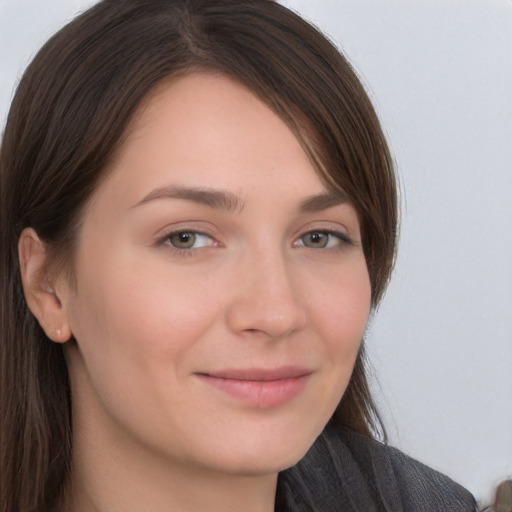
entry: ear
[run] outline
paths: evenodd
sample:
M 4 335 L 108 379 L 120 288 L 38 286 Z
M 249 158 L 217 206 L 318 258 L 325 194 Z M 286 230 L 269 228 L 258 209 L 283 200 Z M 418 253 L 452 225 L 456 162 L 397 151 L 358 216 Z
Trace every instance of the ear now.
M 22 282 L 25 298 L 29 309 L 36 318 L 48 337 L 56 343 L 65 343 L 70 339 L 72 334 L 66 312 L 55 288 L 53 280 L 48 271 L 47 251 L 45 245 L 40 239 L 36 232 L 31 228 L 25 228 L 21 234 L 18 245 L 18 250 Z

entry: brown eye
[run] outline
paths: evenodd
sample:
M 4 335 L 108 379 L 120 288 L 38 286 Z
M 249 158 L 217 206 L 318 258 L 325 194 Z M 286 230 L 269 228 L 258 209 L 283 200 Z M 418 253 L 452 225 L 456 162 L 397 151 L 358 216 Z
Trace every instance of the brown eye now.
M 163 239 L 164 243 L 171 246 L 176 249 L 181 250 L 192 250 L 215 245 L 215 242 L 213 238 L 206 234 L 192 231 L 180 231 L 178 232 L 171 233 Z
M 354 243 L 344 232 L 326 231 L 317 230 L 319 231 L 310 231 L 301 236 L 296 243 L 296 246 L 314 249 L 330 249 L 341 248 L 354 245 Z
M 326 248 L 329 243 L 331 235 L 329 233 L 320 231 L 316 231 L 305 234 L 301 238 L 302 242 L 305 247 L 314 248 Z
M 189 249 L 193 248 L 193 247 L 196 242 L 196 237 L 197 237 L 196 233 L 190 232 L 180 232 L 170 235 L 168 238 L 170 244 L 174 247 L 180 249 Z

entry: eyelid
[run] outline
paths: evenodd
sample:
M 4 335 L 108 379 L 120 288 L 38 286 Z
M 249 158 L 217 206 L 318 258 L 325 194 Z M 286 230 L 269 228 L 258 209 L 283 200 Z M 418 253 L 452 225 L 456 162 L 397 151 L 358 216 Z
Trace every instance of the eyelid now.
M 223 245 L 213 234 L 201 229 L 183 225 L 167 229 L 165 232 L 156 239 L 156 246 L 164 246 L 168 249 L 173 251 L 177 254 L 184 255 L 190 255 L 199 250 L 206 249 L 210 247 L 219 247 Z M 177 247 L 170 243 L 170 238 L 179 234 L 193 234 L 197 236 L 205 237 L 211 240 L 211 243 L 206 244 L 199 247 L 183 248 Z
M 218 239 L 218 230 L 209 222 L 197 219 L 190 220 L 173 222 L 161 227 L 156 231 L 155 231 L 153 236 L 156 243 L 165 239 L 168 237 L 178 233 L 194 233 L 207 236 L 213 239 Z
M 196 243 L 200 239 L 208 239 L 214 243 L 214 239 L 210 235 L 196 231 L 187 230 L 185 231 L 179 231 L 174 233 L 170 233 L 165 240 L 168 241 L 175 236 L 184 235 L 193 235 Z M 195 248 L 204 247 L 210 244 L 203 244 L 198 247 L 192 247 Z M 172 246 L 176 248 L 182 250 L 189 249 L 193 248 L 181 248 Z
M 346 233 L 341 230 L 338 230 L 330 228 L 311 228 L 304 231 L 298 236 L 292 246 L 298 247 L 302 247 L 309 248 L 303 242 L 301 243 L 302 238 L 309 234 L 316 233 L 320 233 L 329 235 L 338 239 L 340 244 L 340 248 L 348 246 L 353 246 L 357 243 Z M 320 247 L 315 249 L 317 250 L 322 249 L 334 249 L 331 247 Z
M 297 240 L 309 233 L 319 232 L 326 233 L 339 238 L 343 241 L 356 246 L 359 242 L 359 229 L 357 225 L 352 225 L 352 221 L 348 222 L 348 225 L 340 219 L 323 218 L 325 219 L 318 218 L 303 223 L 294 231 L 293 239 Z

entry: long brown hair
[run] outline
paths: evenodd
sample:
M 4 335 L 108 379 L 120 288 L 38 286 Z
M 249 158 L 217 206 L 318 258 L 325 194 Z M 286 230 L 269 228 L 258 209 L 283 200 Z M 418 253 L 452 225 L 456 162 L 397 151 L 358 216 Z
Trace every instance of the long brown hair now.
M 341 190 L 351 198 L 360 218 L 364 249 L 371 282 L 373 307 L 378 304 L 388 281 L 394 258 L 397 234 L 397 197 L 391 158 L 375 112 L 361 84 L 348 62 L 319 32 L 294 13 L 270 0 L 103 0 L 70 23 L 47 42 L 30 65 L 20 83 L 10 111 L 0 154 L 0 243 L 1 273 L 0 318 L 1 410 L 0 511 L 5 512 L 51 510 L 57 502 L 67 478 L 72 454 L 70 394 L 67 371 L 61 346 L 49 340 L 27 308 L 22 291 L 17 245 L 22 229 L 32 226 L 62 267 L 72 267 L 73 252 L 84 206 L 106 173 L 132 117 L 148 94 L 166 78 L 198 69 L 222 73 L 249 87 L 292 128 L 328 187 Z M 368 436 L 377 432 L 381 426 L 368 389 L 362 346 L 347 391 L 330 423 Z

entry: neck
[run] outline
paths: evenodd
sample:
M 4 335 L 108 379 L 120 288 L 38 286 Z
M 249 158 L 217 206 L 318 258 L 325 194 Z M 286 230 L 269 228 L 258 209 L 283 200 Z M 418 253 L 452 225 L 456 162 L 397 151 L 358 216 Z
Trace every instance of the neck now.
M 268 485 L 260 485 L 256 482 L 247 482 L 242 479 L 227 481 L 214 480 L 210 478 L 201 480 L 195 474 L 183 488 L 176 481 L 169 484 L 164 488 L 155 489 L 154 481 L 149 485 L 139 479 L 136 486 L 127 483 L 121 486 L 99 486 L 93 482 L 72 482 L 67 491 L 62 510 L 68 512 L 110 512 L 120 510 L 127 512 L 146 510 L 158 512 L 168 512 L 172 511 L 189 512 L 201 511 L 218 512 L 237 512 L 241 510 L 251 512 L 270 512 L 274 511 L 275 483 L 273 486 L 274 490 L 270 490 Z M 122 483 L 120 478 L 117 483 Z
M 103 453 L 102 459 L 94 463 L 92 456 L 87 463 L 83 461 L 74 464 L 63 510 L 67 512 L 110 512 L 115 511 L 132 512 L 149 509 L 153 512 L 168 512 L 172 511 L 189 512 L 203 511 L 216 512 L 272 512 L 274 508 L 277 475 L 265 476 L 246 476 L 222 474 L 204 469 L 162 466 L 154 463 L 149 466 L 144 464 L 130 465 L 111 459 L 109 454 Z
M 263 475 L 244 475 L 232 474 L 195 465 L 170 462 L 160 455 L 143 448 L 127 449 L 124 443 L 111 439 L 107 442 L 101 442 L 95 435 L 92 439 L 82 432 L 74 432 L 73 449 L 73 463 L 69 485 L 66 491 L 62 510 L 68 512 L 139 512 L 146 509 L 155 512 L 194 512 L 198 511 L 219 512 L 273 512 L 277 480 L 277 474 Z

